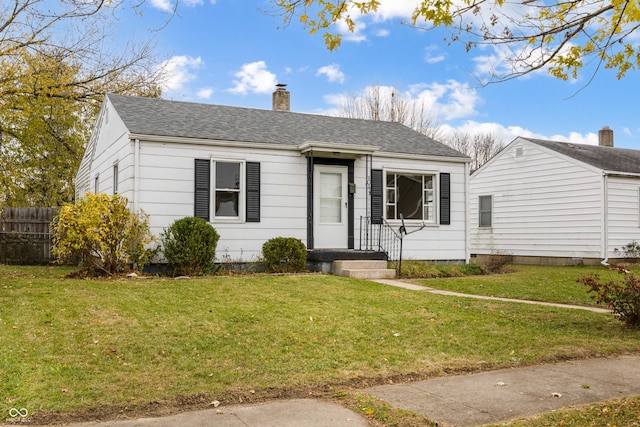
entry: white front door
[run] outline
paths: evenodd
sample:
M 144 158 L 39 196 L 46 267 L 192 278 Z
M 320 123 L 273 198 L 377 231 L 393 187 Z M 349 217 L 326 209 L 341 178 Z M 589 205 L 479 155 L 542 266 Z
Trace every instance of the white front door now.
M 343 166 L 315 165 L 314 170 L 314 248 L 348 248 L 348 207 L 347 184 L 347 167 Z

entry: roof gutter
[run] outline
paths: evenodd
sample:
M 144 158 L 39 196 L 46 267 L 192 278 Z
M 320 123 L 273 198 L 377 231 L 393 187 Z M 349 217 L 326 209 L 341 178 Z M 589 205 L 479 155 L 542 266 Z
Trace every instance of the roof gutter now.
M 613 171 L 603 170 L 603 175 L 607 176 L 622 177 L 632 177 L 636 178 L 640 177 L 640 173 L 633 173 L 625 172 Z
M 238 141 L 232 140 L 218 140 L 199 138 L 191 138 L 170 136 L 150 135 L 130 133 L 129 138 L 133 140 L 161 143 L 182 143 L 186 144 L 227 147 L 232 144 L 234 147 L 241 148 L 295 151 L 305 154 L 309 151 L 317 152 L 319 147 L 330 148 L 339 148 L 351 149 L 351 154 L 364 155 L 375 155 L 376 157 L 397 158 L 408 160 L 437 161 L 452 163 L 471 163 L 472 159 L 468 157 L 457 157 L 419 154 L 394 152 L 378 151 L 379 147 L 375 146 L 369 146 L 345 144 L 332 144 L 316 142 L 308 142 L 298 145 L 261 142 Z

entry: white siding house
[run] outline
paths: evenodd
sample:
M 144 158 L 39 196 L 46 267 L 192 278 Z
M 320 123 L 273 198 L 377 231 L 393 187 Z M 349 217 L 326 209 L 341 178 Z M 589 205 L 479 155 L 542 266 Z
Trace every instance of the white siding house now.
M 500 253 L 513 255 L 520 263 L 593 264 L 624 256 L 624 246 L 635 240 L 640 240 L 640 151 L 615 148 L 611 146 L 594 146 L 533 139 L 519 137 L 497 155 L 470 176 L 470 209 L 469 238 L 471 254 L 480 256 Z M 601 132 L 613 132 L 605 128 Z
M 300 238 L 311 250 L 355 251 L 372 248 L 371 241 L 362 243 L 370 228 L 360 224 L 379 223 L 383 217 L 396 231 L 402 225 L 401 214 L 408 231 L 424 228 L 405 237 L 403 257 L 422 260 L 467 262 L 468 258 L 467 243 L 468 157 L 400 124 L 295 113 L 285 110 L 262 110 L 132 97 L 108 94 L 105 100 L 76 177 L 76 194 L 79 198 L 87 192 L 118 193 L 128 198 L 132 209 L 141 209 L 150 216 L 152 231 L 158 235 L 175 220 L 187 216 L 197 216 L 207 219 L 221 235 L 216 254 L 219 261 L 250 262 L 259 258 L 263 242 L 279 236 Z M 281 87 L 274 94 L 274 107 L 278 96 L 290 94 Z

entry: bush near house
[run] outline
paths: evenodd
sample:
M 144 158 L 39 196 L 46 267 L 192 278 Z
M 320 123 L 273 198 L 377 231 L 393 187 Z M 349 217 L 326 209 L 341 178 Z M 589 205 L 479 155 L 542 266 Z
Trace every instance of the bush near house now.
M 262 252 L 266 269 L 270 272 L 277 273 L 288 273 L 301 272 L 306 269 L 307 250 L 305 244 L 300 240 L 295 238 L 277 237 L 266 241 L 262 247 Z
M 174 274 L 181 275 L 202 275 L 211 271 L 214 265 L 217 243 L 220 237 L 215 228 L 202 218 L 192 217 L 185 217 L 175 221 L 162 233 L 163 253 L 169 267 L 173 269 Z
M 128 200 L 120 195 L 109 196 L 105 194 L 88 194 L 74 204 L 65 204 L 53 221 L 53 243 L 52 252 L 57 257 L 59 262 L 77 264 L 84 266 L 88 274 L 95 276 L 113 275 L 132 269 L 142 269 L 154 255 L 154 251 L 144 248 L 154 240 L 150 232 L 148 218 L 142 211 L 133 214 L 128 207 Z
M 624 276 L 621 284 L 613 280 L 604 283 L 597 274 L 586 277 L 579 278 L 577 281 L 584 284 L 589 287 L 589 292 L 595 294 L 591 297 L 599 304 L 604 304 L 614 312 L 618 317 L 622 321 L 628 326 L 633 328 L 640 329 L 640 280 L 635 275 L 621 267 L 617 267 L 617 271 Z

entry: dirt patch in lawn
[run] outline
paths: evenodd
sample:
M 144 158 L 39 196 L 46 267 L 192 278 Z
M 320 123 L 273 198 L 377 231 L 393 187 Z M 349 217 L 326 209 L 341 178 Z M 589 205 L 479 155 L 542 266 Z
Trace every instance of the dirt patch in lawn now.
M 179 395 L 172 399 L 155 401 L 123 407 L 119 406 L 105 406 L 95 407 L 69 412 L 40 411 L 29 416 L 29 424 L 64 424 L 90 421 L 96 422 L 131 419 L 149 417 L 160 417 L 188 411 L 205 409 L 215 407 L 213 402 L 220 401 L 220 407 L 242 404 L 251 404 L 284 399 L 312 398 L 330 400 L 335 400 L 340 403 L 346 393 L 369 387 L 386 384 L 404 383 L 422 380 L 442 376 L 466 373 L 488 369 L 484 367 L 475 369 L 463 368 L 446 370 L 436 373 L 419 373 L 403 374 L 381 377 L 357 377 L 341 383 L 264 389 L 231 391 L 224 396 L 216 396 L 204 394 L 188 395 Z M 347 401 L 342 403 L 346 406 L 350 406 Z
M 56 425 L 83 422 L 98 422 L 144 418 L 161 417 L 183 412 L 212 408 L 216 406 L 213 402 L 219 402 L 220 408 L 233 405 L 259 403 L 276 400 L 310 398 L 332 400 L 354 410 L 359 410 L 353 404 L 353 397 L 360 389 L 387 384 L 407 383 L 440 377 L 467 374 L 504 368 L 505 366 L 487 364 L 443 369 L 438 371 L 389 375 L 390 376 L 360 377 L 352 378 L 346 381 L 329 384 L 319 384 L 296 387 L 287 387 L 263 389 L 230 391 L 223 396 L 217 396 L 205 394 L 179 395 L 171 399 L 159 400 L 128 406 L 106 406 L 92 407 L 70 412 L 40 411 L 29 416 L 28 423 L 39 425 Z M 550 363 L 584 358 L 582 357 L 556 357 L 538 361 L 538 363 Z M 370 419 L 371 425 L 380 425 L 374 420 Z M 521 362 L 518 366 L 529 365 Z

